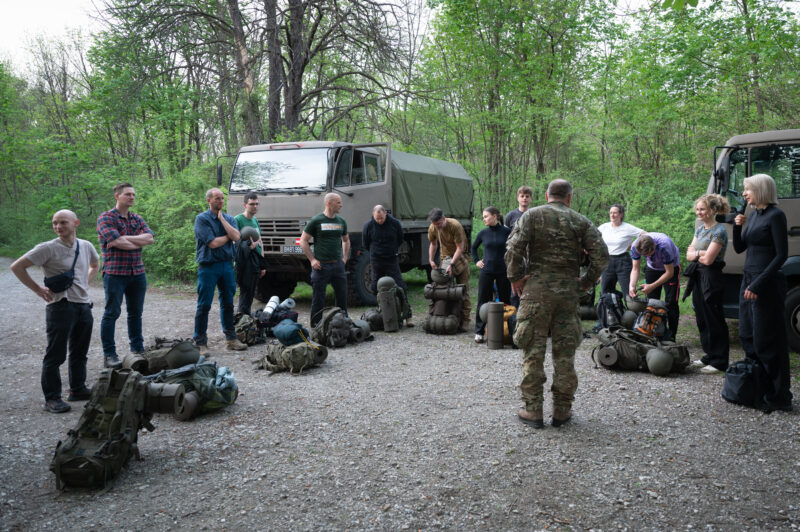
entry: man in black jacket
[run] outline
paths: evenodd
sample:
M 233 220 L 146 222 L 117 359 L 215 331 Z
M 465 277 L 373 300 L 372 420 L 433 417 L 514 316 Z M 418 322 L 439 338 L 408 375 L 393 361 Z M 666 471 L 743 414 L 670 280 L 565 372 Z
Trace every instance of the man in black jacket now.
M 370 252 L 371 274 L 371 290 L 377 294 L 377 280 L 384 276 L 389 276 L 393 278 L 398 286 L 402 288 L 405 297 L 407 286 L 402 277 L 397 257 L 399 248 L 403 241 L 403 233 L 401 223 L 386 212 L 385 208 L 381 205 L 376 205 L 373 209 L 372 218 L 365 223 L 362 231 L 364 248 Z M 406 322 L 410 327 L 410 319 Z

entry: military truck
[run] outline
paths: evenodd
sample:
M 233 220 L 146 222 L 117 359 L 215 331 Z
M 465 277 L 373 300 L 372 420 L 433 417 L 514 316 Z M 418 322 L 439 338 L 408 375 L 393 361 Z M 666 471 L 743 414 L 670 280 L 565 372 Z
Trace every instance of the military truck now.
M 429 224 L 426 218 L 433 207 L 442 208 L 446 216 L 458 219 L 470 236 L 473 216 L 473 180 L 459 164 L 394 150 L 389 143 L 357 144 L 329 141 L 310 141 L 267 144 L 242 147 L 236 157 L 229 182 L 228 213 L 234 215 L 243 212 L 243 196 L 252 190 L 261 197 L 257 214 L 267 266 L 267 274 L 260 281 L 256 297 L 265 301 L 274 294 L 284 299 L 293 292 L 298 282 L 310 282 L 310 264 L 300 248 L 300 238 L 304 227 L 311 217 L 323 211 L 324 194 L 335 192 L 341 196 L 343 205 L 340 215 L 346 220 L 351 243 L 350 257 L 347 263 L 349 303 L 355 305 L 374 305 L 378 303 L 370 287 L 370 256 L 362 247 L 362 227 L 371 218 L 373 206 L 380 204 L 403 225 L 404 241 L 399 250 L 399 262 L 402 272 L 417 268 L 429 269 L 427 231 Z M 222 170 L 218 165 L 217 181 L 222 184 Z
M 788 227 L 788 258 L 781 269 L 787 278 L 788 291 L 785 308 L 785 319 L 790 347 L 794 352 L 800 352 L 800 128 L 738 135 L 728 140 L 725 145 L 714 148 L 715 169 L 708 183 L 708 193 L 716 192 L 727 196 L 734 210 L 743 210 L 747 216 L 753 207 L 746 207 L 742 194 L 744 177 L 762 173 L 770 175 L 776 182 L 780 207 L 786 215 Z M 735 212 L 727 217 L 729 238 L 729 244 L 724 258 L 726 263 L 723 271 L 725 284 L 724 301 L 725 315 L 730 318 L 738 318 L 739 291 L 745 254 L 736 254 L 732 245 L 732 219 Z

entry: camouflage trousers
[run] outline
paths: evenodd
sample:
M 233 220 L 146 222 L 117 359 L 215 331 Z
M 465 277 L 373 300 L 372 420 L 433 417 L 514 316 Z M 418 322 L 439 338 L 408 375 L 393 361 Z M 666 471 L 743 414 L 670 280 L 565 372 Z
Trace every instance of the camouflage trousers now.
M 514 334 L 514 343 L 524 350 L 523 369 L 523 378 L 520 386 L 522 397 L 528 411 L 543 407 L 543 386 L 546 381 L 544 365 L 548 335 L 552 336 L 553 381 L 551 386 L 554 407 L 563 407 L 567 409 L 571 407 L 578 384 L 577 376 L 574 367 L 575 350 L 582 340 L 582 331 L 576 298 L 562 299 L 545 301 L 528 299 L 522 300 L 519 310 L 517 327 Z

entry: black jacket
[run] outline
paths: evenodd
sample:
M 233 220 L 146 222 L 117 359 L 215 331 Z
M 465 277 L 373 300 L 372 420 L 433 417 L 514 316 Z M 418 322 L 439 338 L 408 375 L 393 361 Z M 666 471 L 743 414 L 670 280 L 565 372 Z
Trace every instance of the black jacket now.
M 398 220 L 387 214 L 386 219 L 383 224 L 379 224 L 372 218 L 364 225 L 362 233 L 364 248 L 370 252 L 370 259 L 393 259 L 397 256 L 398 250 L 403 241 L 403 233 L 401 224 Z

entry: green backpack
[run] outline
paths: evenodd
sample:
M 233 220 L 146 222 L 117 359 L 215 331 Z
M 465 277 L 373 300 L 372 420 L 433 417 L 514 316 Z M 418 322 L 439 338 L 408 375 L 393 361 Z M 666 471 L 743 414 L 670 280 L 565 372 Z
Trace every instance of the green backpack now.
M 258 369 L 265 369 L 273 373 L 287 371 L 297 374 L 301 373 L 305 370 L 321 364 L 325 361 L 328 355 L 328 350 L 326 346 L 313 342 L 304 341 L 290 346 L 285 346 L 277 342 L 268 344 L 265 354 L 255 362 Z
M 67 440 L 58 442 L 49 470 L 55 472 L 58 490 L 67 486 L 93 488 L 103 487 L 118 474 L 132 456 L 139 458 L 137 442 L 139 429 L 155 430 L 150 421 L 153 413 L 172 410 L 182 407 L 184 392 L 183 387 L 171 387 L 168 392 L 163 386 L 151 389 L 138 372 L 128 369 L 102 371 L 76 427 L 68 432 Z
M 234 326 L 237 337 L 241 342 L 249 346 L 266 343 L 267 339 L 266 330 L 259 326 L 260 322 L 247 313 L 237 313 L 234 318 Z

